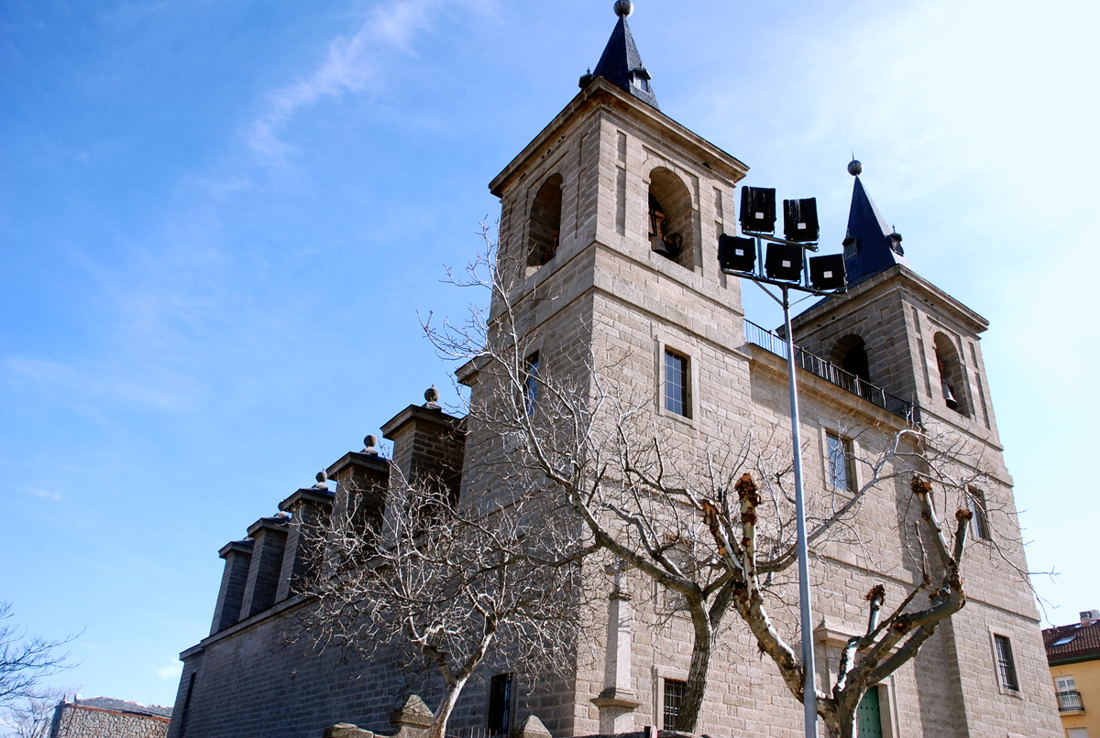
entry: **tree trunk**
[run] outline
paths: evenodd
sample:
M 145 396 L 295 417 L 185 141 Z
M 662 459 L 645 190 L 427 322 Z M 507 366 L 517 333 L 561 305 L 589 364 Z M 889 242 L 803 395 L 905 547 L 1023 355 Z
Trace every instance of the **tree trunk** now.
M 468 680 L 468 676 L 461 676 L 448 689 L 433 719 L 428 738 L 445 738 L 449 719 L 464 687 Z
M 847 716 L 837 716 L 835 723 L 831 724 L 826 721 L 826 728 L 830 738 L 853 738 L 855 735 L 855 715 L 849 715 Z
M 713 648 L 713 634 L 707 614 L 700 607 L 690 606 L 694 633 L 692 648 L 692 655 L 685 689 L 685 693 L 678 724 L 675 728 L 681 731 L 691 733 L 695 732 L 705 693 L 710 659 Z
M 830 699 L 819 701 L 819 713 L 829 738 L 852 738 L 856 735 L 855 714 L 855 709 L 847 709 Z

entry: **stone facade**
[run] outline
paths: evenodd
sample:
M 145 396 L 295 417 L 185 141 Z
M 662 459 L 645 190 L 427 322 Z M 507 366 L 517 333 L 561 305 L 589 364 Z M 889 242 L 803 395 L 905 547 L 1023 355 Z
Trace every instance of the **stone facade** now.
M 758 338 L 747 341 L 738 280 L 719 271 L 714 255 L 718 235 L 737 231 L 733 189 L 748 171 L 744 164 L 606 79 L 596 76 L 489 186 L 501 202 L 499 261 L 515 280 L 510 303 L 525 345 L 550 373 L 586 356 L 602 385 L 647 406 L 645 421 L 685 468 L 697 467 L 731 439 L 762 437 L 765 448 L 784 449 L 787 416 L 786 362 Z M 829 436 L 842 436 L 858 450 L 879 448 L 919 418 L 930 434 L 959 451 L 951 462 L 960 478 L 981 467 L 984 533 L 971 542 L 964 566 L 969 603 L 925 645 L 917 656 L 876 687 L 883 736 L 1023 736 L 1047 738 L 1061 736 L 1032 597 L 1021 572 L 1027 572 L 1008 472 L 1004 467 L 979 341 L 986 321 L 903 265 L 897 264 L 810 308 L 793 324 L 797 343 L 823 359 L 843 366 L 856 339 L 865 353 L 867 385 L 901 399 L 908 412 L 836 383 L 833 363 L 799 374 L 806 487 L 820 492 L 809 505 L 829 505 Z M 247 529 L 250 537 L 221 549 L 226 568 L 210 637 L 182 653 L 184 665 L 171 737 L 317 736 L 338 722 L 387 733 L 391 712 L 414 692 L 433 705 L 439 690 L 431 675 L 404 670 L 382 658 L 366 664 L 353 654 L 318 652 L 295 635 L 298 615 L 311 604 L 297 592 L 294 576 L 306 541 L 294 528 L 359 494 L 372 501 L 372 515 L 385 515 L 385 486 L 392 471 L 439 480 L 465 499 L 483 499 L 498 483 L 486 461 L 506 452 L 493 430 L 444 414 L 431 402 L 410 406 L 381 427 L 394 444 L 392 464 L 368 450 L 347 453 L 327 470 L 339 484 L 297 491 L 279 507 L 290 517 L 262 518 Z M 579 642 L 562 644 L 562 659 L 575 667 L 568 679 L 550 682 L 538 674 L 519 674 L 513 725 L 535 714 L 556 737 L 661 727 L 669 688 L 687 675 L 691 625 L 638 573 L 620 573 L 613 586 L 603 571 L 591 571 L 586 580 L 611 599 L 591 612 Z M 851 513 L 858 546 L 842 538 L 823 543 L 811 562 L 820 684 L 826 684 L 845 639 L 863 629 L 865 591 L 882 582 L 895 603 L 922 575 L 905 541 L 908 478 L 885 483 Z M 801 711 L 770 662 L 760 659 L 747 628 L 734 622 L 724 630 L 712 670 L 698 732 L 721 736 L 801 734 Z M 450 726 L 459 733 L 485 731 L 491 665 L 466 691 Z M 661 395 L 667 383 L 666 354 L 680 357 L 685 368 L 684 412 L 669 411 Z M 998 674 L 998 649 L 1010 642 L 1019 683 L 1007 686 Z M 779 608 L 774 617 L 788 632 L 796 632 L 795 613 Z M 485 392 L 469 366 L 459 377 L 472 385 L 473 403 Z M 594 392 L 595 376 L 580 376 L 585 391 Z M 793 581 L 779 590 L 794 599 Z

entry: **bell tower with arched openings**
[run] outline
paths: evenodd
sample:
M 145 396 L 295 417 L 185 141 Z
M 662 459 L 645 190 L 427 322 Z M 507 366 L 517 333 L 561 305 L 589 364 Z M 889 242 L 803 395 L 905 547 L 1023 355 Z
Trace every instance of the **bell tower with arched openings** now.
M 849 289 L 846 294 L 828 297 L 793 320 L 796 341 L 803 348 L 826 359 L 850 373 L 918 406 L 922 416 L 939 418 L 1000 449 L 979 341 L 989 323 L 981 316 L 911 270 L 903 253 L 901 236 L 888 226 L 861 183 L 862 164 L 855 160 L 848 166 L 855 179 L 844 250 Z
M 574 349 L 592 357 L 595 366 L 621 360 L 618 376 L 631 378 L 633 398 L 652 397 L 655 416 L 674 415 L 671 428 L 696 433 L 705 426 L 720 434 L 729 430 L 700 424 L 702 420 L 728 416 L 729 375 L 748 388 L 748 363 L 738 349 L 744 342 L 739 280 L 722 275 L 714 256 L 718 235 L 735 229 L 734 188 L 749 169 L 738 160 L 663 113 L 627 22 L 633 3 L 617 2 L 617 23 L 595 69 L 580 77 L 580 92 L 489 184 L 501 203 L 497 267 L 508 286 L 509 306 L 519 332 L 542 371 L 553 371 L 556 360 Z M 666 383 L 666 353 L 676 359 L 683 394 L 671 414 L 659 397 Z M 695 371 L 706 352 L 727 356 L 723 371 L 702 375 Z M 491 312 L 499 316 L 502 305 L 495 299 Z M 474 430 L 469 443 L 479 443 Z

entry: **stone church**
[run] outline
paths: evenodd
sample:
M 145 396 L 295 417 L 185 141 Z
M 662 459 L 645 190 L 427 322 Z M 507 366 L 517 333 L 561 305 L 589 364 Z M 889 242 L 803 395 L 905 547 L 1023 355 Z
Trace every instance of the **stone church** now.
M 780 449 L 788 423 L 785 339 L 745 319 L 739 279 L 718 268 L 718 237 L 738 232 L 735 202 L 748 166 L 663 113 L 627 22 L 633 4 L 618 0 L 616 25 L 596 68 L 581 78 L 580 92 L 488 185 L 501 202 L 498 256 L 521 265 L 513 303 L 532 367 L 550 369 L 556 356 L 579 347 L 594 357 L 617 357 L 600 371 L 634 397 L 651 397 L 644 423 L 677 448 L 686 466 L 700 463 L 703 451 L 762 427 L 773 428 Z M 859 488 L 871 467 L 851 461 L 879 439 L 920 425 L 949 435 L 982 465 L 981 482 L 964 490 L 972 515 L 964 568 L 967 602 L 923 647 L 918 656 L 871 689 L 860 712 L 860 736 L 1061 736 L 1057 714 L 1013 502 L 1011 478 L 1005 468 L 980 342 L 987 320 L 913 271 L 900 242 L 869 198 L 853 161 L 854 186 L 844 251 L 848 290 L 820 300 L 794 319 L 807 496 Z M 278 504 L 279 514 L 259 518 L 219 551 L 225 567 L 209 636 L 187 649 L 169 738 L 317 738 L 334 723 L 351 723 L 387 734 L 393 712 L 414 692 L 432 704 L 433 690 L 424 676 L 284 637 L 310 600 L 300 590 L 311 560 L 302 527 L 344 504 L 347 489 L 384 488 L 393 468 L 409 478 L 417 468 L 431 468 L 461 495 L 479 494 L 470 473 L 493 443 L 489 430 L 443 411 L 430 394 L 380 426 L 394 451 L 387 460 L 373 446 L 345 453 L 325 470 L 334 482 L 296 490 Z M 688 666 L 690 623 L 657 615 L 651 584 L 629 574 L 606 589 L 583 648 L 572 648 L 575 668 L 566 683 L 540 684 L 537 675 L 486 673 L 468 687 L 450 725 L 459 736 L 507 734 L 535 714 L 555 737 L 674 728 Z M 921 576 L 902 540 L 904 482 L 864 500 L 850 521 L 859 545 L 838 540 L 820 546 L 810 563 L 814 587 L 814 641 L 823 685 L 846 639 L 866 627 L 865 592 L 878 581 L 902 590 Z M 801 736 L 802 711 L 743 627 L 733 626 L 713 664 L 697 733 L 718 736 Z M 477 402 L 479 386 L 462 375 Z

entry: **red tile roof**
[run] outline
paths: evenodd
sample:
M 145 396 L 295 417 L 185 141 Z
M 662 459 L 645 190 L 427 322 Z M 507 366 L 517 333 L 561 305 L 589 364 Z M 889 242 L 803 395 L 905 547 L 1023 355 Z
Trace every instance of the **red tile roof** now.
M 1042 631 L 1048 662 L 1053 664 L 1069 661 L 1077 661 L 1091 659 L 1100 659 L 1100 621 L 1093 621 L 1086 626 L 1079 623 L 1046 629 Z

